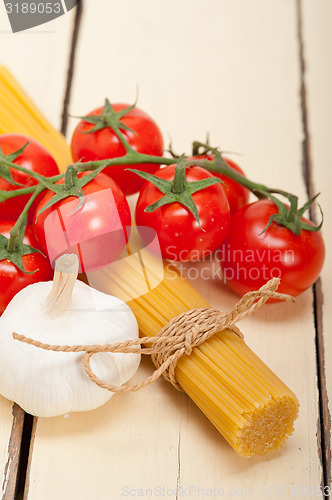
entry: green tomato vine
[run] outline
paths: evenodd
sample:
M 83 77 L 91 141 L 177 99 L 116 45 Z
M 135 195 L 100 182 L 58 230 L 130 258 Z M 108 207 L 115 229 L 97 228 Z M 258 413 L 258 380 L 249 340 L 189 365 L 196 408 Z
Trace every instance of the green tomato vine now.
M 22 242 L 28 211 L 39 194 L 48 189 L 53 191 L 54 195 L 43 209 L 47 209 L 59 201 L 70 196 L 78 197 L 79 202 L 78 207 L 84 203 L 83 187 L 107 167 L 121 165 L 137 165 L 149 163 L 164 166 L 176 163 L 174 181 L 166 181 L 148 173 L 133 169 L 128 169 L 144 179 L 156 185 L 164 195 L 157 203 L 145 209 L 151 212 L 163 205 L 175 202 L 182 203 L 193 215 L 199 223 L 198 212 L 192 198 L 192 194 L 213 184 L 223 182 L 217 177 L 191 183 L 186 182 L 185 169 L 193 165 L 201 167 L 212 173 L 219 173 L 247 188 L 260 199 L 268 198 L 275 202 L 279 212 L 272 216 L 265 230 L 274 222 L 285 227 L 298 236 L 302 230 L 313 231 L 320 231 L 324 217 L 318 226 L 309 224 L 301 220 L 303 215 L 311 206 L 316 199 L 317 195 L 307 201 L 302 207 L 298 207 L 298 197 L 291 193 L 252 181 L 231 168 L 225 161 L 219 148 L 213 147 L 209 144 L 197 141 L 193 142 L 193 155 L 212 154 L 214 159 L 192 159 L 184 155 L 177 157 L 170 157 L 149 155 L 137 152 L 130 145 L 122 131 L 129 129 L 120 120 L 127 113 L 134 108 L 136 103 L 126 109 L 116 113 L 107 98 L 101 115 L 81 117 L 95 126 L 87 133 L 91 133 L 109 126 L 125 148 L 126 154 L 120 157 L 98 161 L 78 162 L 68 166 L 65 173 L 51 177 L 47 177 L 29 170 L 14 163 L 15 159 L 22 153 L 29 143 L 10 155 L 4 155 L 0 148 L 0 176 L 15 186 L 19 186 L 13 179 L 10 169 L 18 170 L 25 173 L 36 180 L 36 185 L 29 187 L 24 187 L 9 191 L 0 190 L 0 202 L 19 196 L 30 194 L 30 198 L 11 231 L 9 239 L 2 237 L 0 241 L 0 255 L 13 261 L 17 262 L 17 254 L 22 248 Z M 77 174 L 86 171 L 92 171 L 89 175 L 79 178 Z M 279 197 L 287 199 L 289 207 Z M 64 184 L 56 183 L 64 177 Z M 10 255 L 16 255 L 13 260 Z

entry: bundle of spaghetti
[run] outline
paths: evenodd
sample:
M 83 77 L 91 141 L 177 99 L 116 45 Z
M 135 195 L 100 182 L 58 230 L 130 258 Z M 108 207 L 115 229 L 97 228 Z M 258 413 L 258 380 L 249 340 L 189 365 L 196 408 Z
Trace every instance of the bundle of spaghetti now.
M 64 171 L 66 167 L 72 163 L 72 159 L 70 149 L 63 135 L 56 130 L 46 119 L 40 112 L 6 67 L 0 65 L 0 134 L 13 133 L 22 134 L 32 138 L 44 145 L 52 154 L 57 162 L 61 171 Z
M 244 340 L 233 329 L 224 329 L 193 349 L 191 354 L 182 356 L 177 363 L 175 375 L 180 386 L 205 414 L 229 443 L 240 455 L 249 457 L 269 454 L 283 445 L 294 430 L 294 420 L 298 417 L 299 404 L 295 395 L 262 361 L 246 344 Z M 92 287 L 117 296 L 128 303 L 136 316 L 140 328 L 141 336 L 154 336 L 173 318 L 186 311 L 196 308 L 208 307 L 207 303 L 194 288 L 176 270 L 153 255 L 147 248 L 139 250 L 131 245 L 131 254 L 101 270 L 92 272 L 87 275 L 88 282 Z

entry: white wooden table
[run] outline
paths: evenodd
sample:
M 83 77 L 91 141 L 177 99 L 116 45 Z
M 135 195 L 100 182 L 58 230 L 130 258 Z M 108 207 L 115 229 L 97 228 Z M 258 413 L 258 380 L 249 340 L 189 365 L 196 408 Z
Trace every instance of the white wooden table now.
M 332 400 L 332 343 L 330 331 L 332 324 L 332 239 L 330 223 L 332 208 L 331 186 L 332 72 L 329 55 L 332 45 L 332 3 L 327 0 L 152 0 L 84 0 L 79 16 L 76 9 L 44 26 L 16 34 L 11 34 L 3 3 L 0 7 L 0 63 L 7 65 L 52 124 L 70 137 L 77 121 L 63 118 L 63 112 L 81 115 L 102 104 L 106 95 L 115 102 L 133 102 L 139 85 L 139 106 L 155 118 L 164 132 L 166 143 L 170 134 L 176 151 L 190 151 L 191 141 L 204 139 L 209 130 L 211 143 L 242 154 L 237 159 L 249 177 L 297 193 L 303 203 L 307 195 L 321 191 L 320 202 L 325 213 L 324 235 L 327 247 L 327 258 L 321 279 L 316 286 L 299 297 L 295 306 L 287 304 L 269 305 L 241 325 L 249 345 L 297 394 L 301 407 L 294 434 L 283 449 L 267 458 L 245 459 L 237 456 L 189 399 L 161 381 L 136 394 L 116 396 L 105 406 L 92 412 L 49 419 L 32 419 L 7 400 L 0 399 L 0 467 L 1 495 L 5 500 L 23 496 L 27 500 L 108 500 L 138 497 L 194 498 L 213 497 L 326 498 L 331 482 L 331 422 L 328 399 Z M 234 304 L 236 297 L 216 280 L 194 280 L 194 285 L 213 306 L 226 310 Z M 142 365 L 140 378 L 152 368 L 147 360 Z

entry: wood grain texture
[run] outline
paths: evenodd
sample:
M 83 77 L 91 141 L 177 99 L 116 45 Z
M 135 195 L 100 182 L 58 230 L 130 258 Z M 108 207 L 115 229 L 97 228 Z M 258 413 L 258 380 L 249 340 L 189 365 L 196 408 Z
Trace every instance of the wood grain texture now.
M 332 343 L 330 334 L 332 322 L 331 304 L 332 300 L 331 284 L 332 276 L 332 261 L 331 257 L 332 243 L 331 225 L 329 221 L 332 210 L 332 202 L 329 189 L 332 184 L 331 166 L 332 162 L 331 141 L 332 119 L 332 73 L 328 50 L 332 43 L 332 3 L 320 0 L 314 4 L 308 0 L 303 0 L 302 5 L 303 33 L 305 44 L 304 48 L 305 60 L 305 77 L 307 100 L 308 128 L 310 140 L 310 155 L 312 175 L 311 181 L 313 190 L 321 193 L 319 201 L 326 216 L 323 232 L 326 243 L 326 260 L 320 283 L 317 289 L 317 324 L 321 338 L 322 363 L 325 374 L 325 379 L 323 379 L 321 392 L 323 424 L 321 430 L 322 434 L 323 458 L 325 469 L 325 484 L 331 486 L 331 413 L 332 389 Z
M 70 110 L 72 114 L 81 115 L 100 105 L 107 95 L 114 101 L 133 102 L 139 84 L 139 105 L 156 119 L 166 134 L 171 132 L 175 150 L 189 150 L 192 139 L 204 139 L 209 130 L 211 142 L 225 149 L 241 152 L 242 157 L 235 157 L 249 177 L 296 193 L 305 201 L 305 188 L 302 176 L 302 127 L 299 100 L 300 80 L 295 2 L 271 0 L 234 1 L 218 0 L 166 0 L 134 0 L 127 2 L 86 0 L 77 54 Z M 270 457 L 247 460 L 237 456 L 189 399 L 161 381 L 136 394 L 115 396 L 103 407 L 92 412 L 51 419 L 37 419 L 29 473 L 29 487 L 25 499 L 106 499 L 124 496 L 148 496 L 157 491 L 175 499 L 189 492 L 193 498 L 210 495 L 214 488 L 228 494 L 266 496 L 290 496 L 291 488 L 320 488 L 322 475 L 316 434 L 319 415 L 316 370 L 313 296 L 310 290 L 297 299 L 296 305 L 285 304 L 269 305 L 241 325 L 250 346 L 298 395 L 302 407 L 294 435 L 284 448 Z M 212 306 L 228 310 L 238 298 L 221 284 L 217 261 L 186 267 L 185 271 Z M 143 379 L 151 368 L 147 359 L 135 379 Z M 76 122 L 69 120 L 69 136 Z

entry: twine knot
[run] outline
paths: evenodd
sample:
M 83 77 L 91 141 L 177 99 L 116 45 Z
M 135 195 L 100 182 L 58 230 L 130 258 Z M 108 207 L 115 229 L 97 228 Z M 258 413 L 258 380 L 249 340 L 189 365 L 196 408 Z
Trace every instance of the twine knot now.
M 184 347 L 185 351 L 184 354 L 188 356 L 190 356 L 192 352 L 193 346 L 192 348 L 192 344 L 198 332 L 198 330 L 196 326 L 194 326 L 191 331 L 186 334 L 184 343 Z
M 243 338 L 242 334 L 235 324 L 252 313 L 260 307 L 270 298 L 288 301 L 294 301 L 294 297 L 276 292 L 280 282 L 278 278 L 273 278 L 257 291 L 248 293 L 242 297 L 231 312 L 225 313 L 207 307 L 189 310 L 174 318 L 154 337 L 145 337 L 112 344 L 98 345 L 80 345 L 64 346 L 45 344 L 13 332 L 14 339 L 43 349 L 58 352 L 84 352 L 82 362 L 84 369 L 91 381 L 103 388 L 112 392 L 131 392 L 139 390 L 155 381 L 162 375 L 178 390 L 182 389 L 175 376 L 175 371 L 178 360 L 184 355 L 190 356 L 194 348 L 206 341 L 216 333 L 227 328 L 233 330 L 235 334 Z M 150 355 L 156 369 L 150 377 L 137 385 L 125 386 L 116 386 L 105 383 L 95 375 L 90 366 L 90 360 L 93 355 L 101 352 L 124 353 L 136 353 Z

